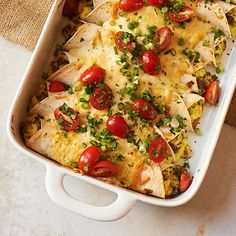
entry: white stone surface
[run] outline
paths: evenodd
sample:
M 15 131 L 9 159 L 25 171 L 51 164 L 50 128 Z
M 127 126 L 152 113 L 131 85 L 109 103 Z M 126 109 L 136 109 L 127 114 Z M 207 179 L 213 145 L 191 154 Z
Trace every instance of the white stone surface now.
M 32 53 L 6 40 L 0 39 L 0 129 L 1 138 L 0 147 L 0 236 L 22 236 L 47 236 L 55 235 L 62 236 L 87 235 L 119 236 L 133 235 L 137 236 L 180 235 L 212 235 L 217 236 L 236 235 L 236 226 L 235 222 L 236 216 L 236 129 L 225 125 L 224 126 L 209 169 L 202 187 L 193 200 L 183 206 L 175 208 L 162 208 L 138 202 L 135 208 L 124 218 L 116 222 L 104 223 L 89 220 L 63 209 L 52 202 L 47 195 L 44 184 L 45 170 L 44 166 L 20 153 L 10 143 L 6 134 L 6 117 L 11 102 Z M 68 177 L 65 182 L 66 187 L 73 195 L 99 205 L 110 201 L 115 197 L 108 192 L 80 182 L 76 179 Z

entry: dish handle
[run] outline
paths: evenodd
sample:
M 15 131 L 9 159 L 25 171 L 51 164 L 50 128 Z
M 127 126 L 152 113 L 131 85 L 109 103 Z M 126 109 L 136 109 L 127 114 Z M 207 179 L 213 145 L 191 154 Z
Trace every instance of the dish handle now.
M 117 220 L 124 216 L 131 210 L 134 205 L 136 201 L 135 199 L 131 197 L 127 194 L 119 192 L 116 200 L 107 206 L 96 206 L 84 203 L 74 198 L 67 193 L 63 185 L 63 180 L 66 174 L 64 173 L 58 168 L 53 167 L 49 165 L 47 166 L 45 183 L 46 183 L 46 189 L 50 198 L 56 203 L 61 206 L 73 212 L 88 218 L 99 221 L 112 221 Z

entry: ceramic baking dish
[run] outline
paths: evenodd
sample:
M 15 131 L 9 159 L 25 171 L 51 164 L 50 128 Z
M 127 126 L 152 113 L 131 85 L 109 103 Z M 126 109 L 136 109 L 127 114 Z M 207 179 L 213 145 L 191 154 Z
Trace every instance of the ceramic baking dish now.
M 118 219 L 127 214 L 134 206 L 136 201 L 140 201 L 155 205 L 169 207 L 179 206 L 189 201 L 197 192 L 202 182 L 207 170 L 216 144 L 235 88 L 236 80 L 236 54 L 235 45 L 230 44 L 230 49 L 228 48 L 226 54 L 231 53 L 230 58 L 225 54 L 226 71 L 220 78 L 222 93 L 219 105 L 215 108 L 206 108 L 204 112 L 203 119 L 200 127 L 203 132 L 203 137 L 190 136 L 190 141 L 193 151 L 193 156 L 190 161 L 191 169 L 191 173 L 194 177 L 193 181 L 188 191 L 172 199 L 161 199 L 145 195 L 112 185 L 103 182 L 87 176 L 82 176 L 32 151 L 25 146 L 21 136 L 20 126 L 25 116 L 30 99 L 39 83 L 39 79 L 43 71 L 47 71 L 56 44 L 60 38 L 60 33 L 62 28 L 66 23 L 62 15 L 64 0 L 56 0 L 53 5 L 27 70 L 22 80 L 10 110 L 7 127 L 9 136 L 13 144 L 22 152 L 30 157 L 43 163 L 47 169 L 46 174 L 46 189 L 51 199 L 62 207 L 86 217 L 96 220 L 103 221 L 110 221 Z M 103 207 L 94 206 L 75 199 L 66 192 L 63 185 L 63 180 L 66 175 L 73 176 L 81 180 L 108 190 L 117 194 L 117 199 L 110 205 Z

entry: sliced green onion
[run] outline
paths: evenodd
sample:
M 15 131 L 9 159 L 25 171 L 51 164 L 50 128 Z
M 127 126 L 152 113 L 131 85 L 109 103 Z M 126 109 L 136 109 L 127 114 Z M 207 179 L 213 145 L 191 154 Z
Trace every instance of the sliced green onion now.
M 103 26 L 103 22 L 102 21 L 98 21 L 97 24 L 97 25 L 102 26 Z
M 200 128 L 195 128 L 195 132 L 197 136 L 202 136 L 202 132 L 201 132 Z
M 122 17 L 126 16 L 126 12 L 125 11 L 121 11 L 117 14 Z
M 114 26 L 115 25 L 115 21 L 113 20 L 111 20 L 110 23 L 111 26 Z
M 147 43 L 149 44 L 145 45 L 145 48 L 148 50 L 153 50 L 154 49 L 154 45 L 151 43 Z
M 222 66 L 220 66 L 216 68 L 216 72 L 217 74 L 225 72 L 224 71 L 224 67 Z
M 134 34 L 135 36 L 139 36 L 143 33 L 142 32 L 140 28 L 135 28 L 134 30 Z
M 162 13 L 164 14 L 168 12 L 168 7 L 162 7 L 161 10 Z

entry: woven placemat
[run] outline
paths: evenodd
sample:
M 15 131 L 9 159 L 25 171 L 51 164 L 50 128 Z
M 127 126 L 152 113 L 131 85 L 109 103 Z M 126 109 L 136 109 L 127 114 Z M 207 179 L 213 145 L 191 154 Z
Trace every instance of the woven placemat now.
M 54 0 L 0 0 L 0 14 L 1 18 L 0 23 L 0 36 L 4 37 L 25 47 L 29 49 L 29 50 L 33 50 L 37 42 L 39 36 L 52 4 Z M 236 93 L 235 93 L 227 116 L 226 121 L 229 124 L 236 127 Z

